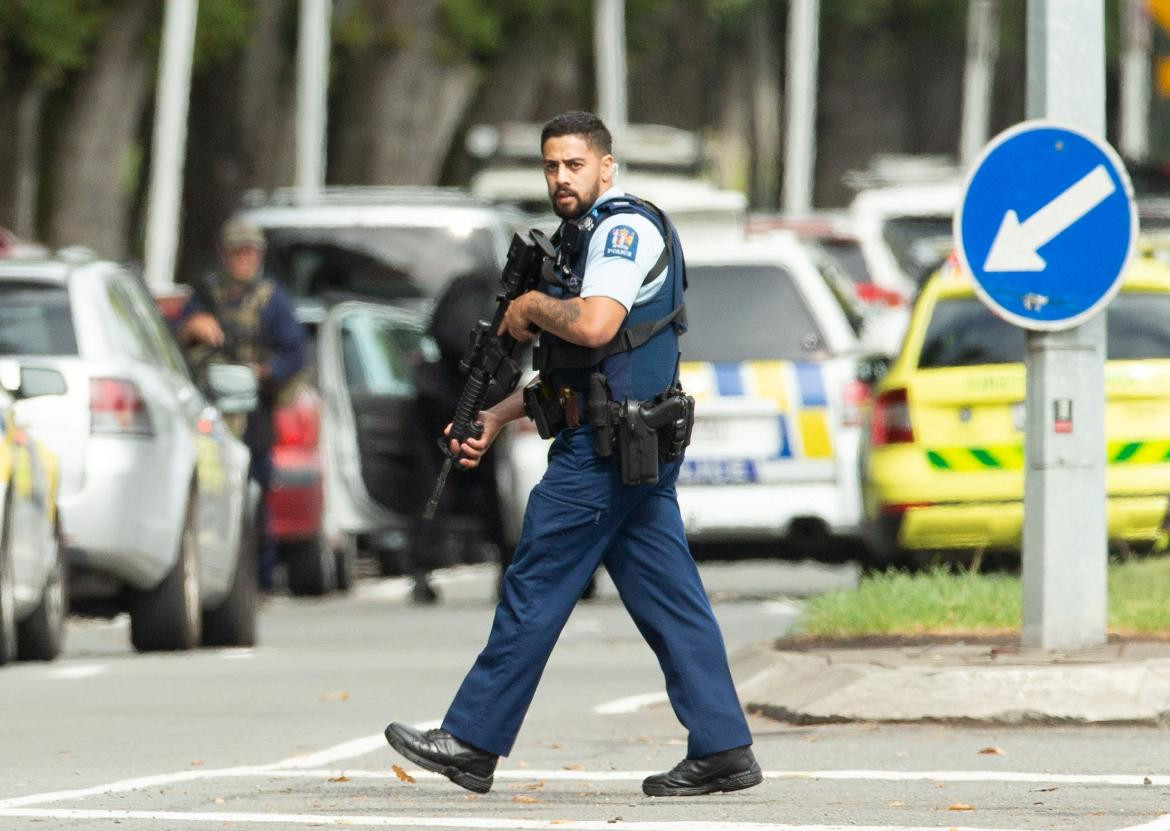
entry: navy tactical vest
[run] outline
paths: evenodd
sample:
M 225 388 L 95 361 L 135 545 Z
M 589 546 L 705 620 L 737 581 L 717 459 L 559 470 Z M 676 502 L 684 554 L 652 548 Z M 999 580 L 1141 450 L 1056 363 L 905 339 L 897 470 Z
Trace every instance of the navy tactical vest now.
M 540 333 L 540 344 L 534 352 L 534 367 L 556 390 L 566 386 L 579 391 L 588 390 L 590 372 L 599 371 L 606 374 L 614 400 L 650 399 L 669 388 L 676 378 L 679 350 L 678 337 L 686 328 L 683 294 L 686 283 L 684 257 L 676 229 L 666 216 L 653 204 L 624 194 L 605 201 L 574 222 L 577 237 L 569 264 L 572 273 L 563 286 L 543 281 L 539 289 L 554 297 L 567 298 L 579 295 L 592 234 L 605 219 L 615 214 L 636 213 L 648 218 L 662 234 L 666 244 L 663 256 L 647 276 L 645 283 L 653 282 L 665 266 L 668 270 L 665 282 L 650 299 L 632 308 L 612 342 L 596 350 L 571 344 L 547 332 Z M 563 224 L 561 234 L 567 233 Z

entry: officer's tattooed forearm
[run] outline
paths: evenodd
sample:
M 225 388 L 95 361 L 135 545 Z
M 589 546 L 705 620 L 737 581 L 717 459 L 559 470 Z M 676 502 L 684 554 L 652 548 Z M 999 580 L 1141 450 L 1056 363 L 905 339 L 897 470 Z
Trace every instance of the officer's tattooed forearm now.
M 530 319 L 541 329 L 562 337 L 577 323 L 581 315 L 582 301 L 578 298 L 564 300 L 537 293 L 529 294 L 532 299 L 529 314 Z

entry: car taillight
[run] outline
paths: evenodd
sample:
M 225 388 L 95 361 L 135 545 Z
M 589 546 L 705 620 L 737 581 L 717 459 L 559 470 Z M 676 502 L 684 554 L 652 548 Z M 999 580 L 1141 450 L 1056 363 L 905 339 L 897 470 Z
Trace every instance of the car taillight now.
M 317 447 L 319 439 L 318 413 L 316 408 L 302 403 L 299 401 L 290 406 L 280 407 L 275 411 L 274 418 L 276 433 L 276 441 L 277 445 L 310 448 Z
M 882 304 L 890 308 L 900 306 L 905 302 L 905 298 L 898 292 L 883 288 L 872 283 L 859 283 L 854 287 L 858 299 L 868 303 Z
M 893 389 L 879 395 L 874 402 L 871 424 L 871 445 L 876 446 L 913 442 L 914 438 L 909 409 L 907 393 L 906 389 Z
M 90 384 L 91 432 L 96 433 L 141 435 L 147 436 L 153 434 L 151 422 L 145 403 L 137 386 L 130 380 L 109 378 L 92 378 Z
M 870 387 L 861 381 L 854 379 L 846 383 L 842 395 L 842 425 L 850 427 L 858 427 L 864 424 L 865 416 L 871 404 L 871 394 Z

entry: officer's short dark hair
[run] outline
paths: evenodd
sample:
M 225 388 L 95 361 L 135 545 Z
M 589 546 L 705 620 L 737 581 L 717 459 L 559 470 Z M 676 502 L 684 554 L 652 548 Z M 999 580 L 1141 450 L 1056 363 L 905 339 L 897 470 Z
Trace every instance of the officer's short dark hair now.
M 603 156 L 612 153 L 612 137 L 610 131 L 596 114 L 584 111 L 569 111 L 558 115 L 549 120 L 544 126 L 541 133 L 541 149 L 549 138 L 570 135 L 581 136 L 590 147 Z

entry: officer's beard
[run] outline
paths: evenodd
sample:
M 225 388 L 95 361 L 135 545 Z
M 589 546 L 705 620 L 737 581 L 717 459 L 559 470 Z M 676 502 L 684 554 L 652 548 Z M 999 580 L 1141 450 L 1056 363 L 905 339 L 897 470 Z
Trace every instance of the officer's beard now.
M 590 210 L 600 194 L 600 184 L 594 186 L 591 192 L 583 196 L 572 190 L 558 188 L 554 193 L 551 200 L 554 213 L 563 220 L 574 220 L 582 216 Z M 559 197 L 566 194 L 575 197 L 576 200 L 571 208 L 564 208 L 556 201 Z

